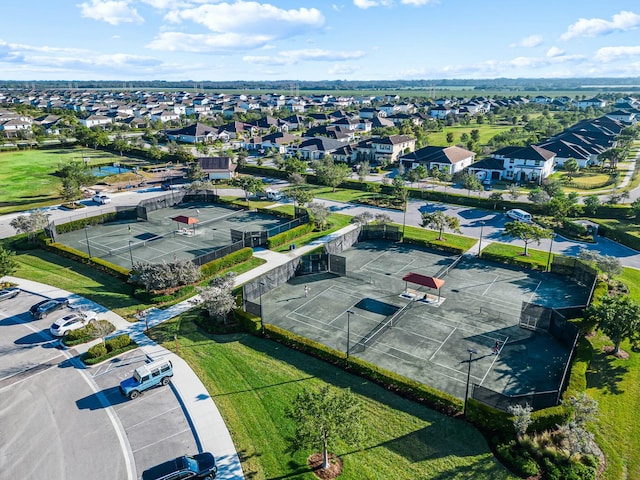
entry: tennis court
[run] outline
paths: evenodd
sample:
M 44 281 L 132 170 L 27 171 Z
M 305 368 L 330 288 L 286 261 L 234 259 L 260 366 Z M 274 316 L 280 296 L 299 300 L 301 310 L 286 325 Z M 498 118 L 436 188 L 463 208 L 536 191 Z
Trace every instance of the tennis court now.
M 130 269 L 133 262 L 170 262 L 180 258 L 189 260 L 209 253 L 232 243 L 230 230 L 247 231 L 263 231 L 285 223 L 289 220 L 261 213 L 235 209 L 221 205 L 206 203 L 189 203 L 153 211 L 148 214 L 148 221 L 138 220 L 127 220 L 105 223 L 77 231 L 58 235 L 58 241 L 91 255 Z M 179 223 L 173 220 L 177 215 L 196 219 L 197 223 L 189 224 Z
M 519 394 L 556 389 L 569 353 L 566 347 L 547 334 L 521 329 L 518 324 L 522 301 L 557 306 L 583 305 L 588 294 L 585 288 L 569 283 L 565 277 L 515 269 L 465 256 L 453 268 L 447 269 L 457 257 L 406 245 L 381 241 L 359 243 L 340 254 L 347 258 L 347 276 L 341 277 L 326 273 L 294 277 L 286 284 L 262 296 L 265 321 L 346 352 L 348 322 L 350 354 L 462 398 L 464 394 L 469 364 L 469 349 L 474 349 L 470 381 L 507 394 Z M 439 293 L 416 285 L 413 299 L 402 296 L 407 286 L 401 277 L 410 272 L 442 277 L 446 282 L 440 293 L 441 303 L 422 301 L 424 293 L 436 298 Z M 497 356 L 492 353 L 497 341 L 499 350 Z M 305 296 L 305 285 L 310 288 Z

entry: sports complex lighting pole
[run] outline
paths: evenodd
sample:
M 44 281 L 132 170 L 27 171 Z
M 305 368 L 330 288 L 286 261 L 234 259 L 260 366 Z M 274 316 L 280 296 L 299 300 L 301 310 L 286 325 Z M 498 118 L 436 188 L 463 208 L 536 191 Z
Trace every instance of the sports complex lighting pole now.
M 467 417 L 466 416 L 467 408 L 468 395 L 470 382 L 470 376 L 472 357 L 473 355 L 478 353 L 475 349 L 469 348 L 466 350 L 469 352 L 468 371 L 466 385 L 466 389 L 465 393 L 464 402 L 463 416 Z
M 264 323 L 263 316 L 262 301 L 263 287 L 267 284 L 263 281 L 260 281 L 259 284 L 260 294 L 259 292 L 260 308 L 260 314 L 261 330 L 261 334 L 264 335 Z
M 485 222 L 483 221 L 481 221 L 481 228 L 479 242 L 478 257 L 482 256 L 481 255 L 482 244 L 483 232 L 483 228 L 485 224 Z
M 85 225 L 84 230 L 85 230 L 85 234 L 87 245 L 89 258 L 92 258 L 92 254 L 91 253 L 89 240 L 88 235 L 88 225 Z
M 133 240 L 129 240 L 128 245 L 129 245 L 129 249 L 131 265 L 132 269 L 134 264 L 132 253 L 132 247 L 131 247 Z
M 548 253 L 548 257 L 546 271 L 548 272 L 550 268 L 550 264 L 552 251 L 553 243 L 555 237 L 555 233 L 552 233 L 549 251 Z
M 350 349 L 350 316 L 356 313 L 352 310 L 350 309 L 346 311 L 347 315 L 347 341 L 346 356 L 347 360 L 349 359 Z
M 403 222 L 403 226 L 402 235 L 404 238 L 405 232 L 406 221 L 406 217 L 408 206 L 408 200 L 409 194 L 408 196 L 408 191 L 404 190 L 404 205 Z

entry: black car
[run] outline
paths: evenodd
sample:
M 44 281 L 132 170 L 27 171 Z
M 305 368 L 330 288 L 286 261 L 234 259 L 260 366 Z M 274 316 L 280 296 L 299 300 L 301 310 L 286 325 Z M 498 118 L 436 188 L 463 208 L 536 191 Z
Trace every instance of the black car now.
M 52 299 L 44 300 L 35 304 L 30 308 L 30 312 L 33 317 L 37 319 L 45 318 L 48 315 L 53 312 L 61 309 L 69 305 L 68 299 L 64 298 L 58 298 L 56 299 Z
M 201 479 L 212 480 L 216 477 L 217 470 L 214 457 L 211 453 L 204 452 L 191 456 L 182 456 L 150 468 L 146 470 L 142 473 L 142 480 L 166 480 Z
M 1 290 L 0 291 L 0 301 L 10 299 L 15 297 L 20 293 L 20 289 L 16 287 L 12 287 Z

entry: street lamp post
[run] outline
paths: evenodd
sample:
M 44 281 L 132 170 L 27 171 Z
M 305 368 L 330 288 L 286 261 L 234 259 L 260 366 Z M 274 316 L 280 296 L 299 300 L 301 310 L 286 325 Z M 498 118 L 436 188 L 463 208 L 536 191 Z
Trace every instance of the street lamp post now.
M 129 246 L 130 259 L 131 263 L 131 267 L 133 270 L 134 263 L 132 253 L 132 247 L 131 247 L 133 240 L 129 240 L 128 244 Z
M 478 253 L 478 257 L 482 256 L 481 255 L 482 246 L 483 230 L 485 223 L 484 221 L 481 221 L 481 228 L 479 242 Z
M 466 388 L 464 400 L 464 405 L 463 414 L 466 418 L 468 396 L 470 381 L 470 376 L 472 357 L 473 355 L 478 353 L 475 349 L 469 348 L 467 350 L 469 354 L 468 367 L 468 371 L 466 384 Z
M 85 230 L 85 234 L 87 245 L 89 258 L 93 258 L 92 257 L 89 240 L 88 235 L 88 225 L 85 225 L 84 230 Z
M 262 301 L 263 287 L 267 284 L 263 281 L 259 281 L 260 293 L 259 297 L 260 303 L 260 314 L 261 330 L 261 334 L 264 335 L 264 321 L 263 316 Z
M 350 309 L 346 311 L 347 315 L 347 341 L 346 356 L 347 360 L 349 359 L 350 349 L 350 316 L 356 313 L 352 310 Z
M 550 266 L 552 250 L 555 234 L 552 234 L 551 239 L 550 246 L 548 254 L 548 257 L 546 270 L 547 272 L 550 270 Z

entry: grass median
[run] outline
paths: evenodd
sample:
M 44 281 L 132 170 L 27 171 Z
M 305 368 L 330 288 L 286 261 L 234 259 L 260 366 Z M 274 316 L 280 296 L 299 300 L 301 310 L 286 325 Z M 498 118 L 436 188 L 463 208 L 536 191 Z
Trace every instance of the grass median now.
M 343 479 L 388 478 L 413 480 L 417 478 L 478 479 L 516 479 L 492 455 L 482 435 L 473 427 L 463 421 L 444 416 L 416 403 L 404 399 L 378 386 L 321 361 L 271 341 L 244 334 L 210 336 L 201 331 L 194 323 L 195 312 L 191 311 L 151 329 L 152 338 L 175 352 L 174 334 L 178 335 L 179 354 L 186 360 L 202 380 L 221 412 L 241 458 L 245 477 L 256 479 L 290 478 L 315 479 L 307 466 L 306 459 L 314 451 L 289 452 L 287 438 L 294 433 L 294 426 L 284 413 L 286 408 L 303 389 L 318 389 L 327 383 L 341 388 L 350 388 L 364 404 L 362 420 L 366 428 L 366 438 L 360 446 L 339 444 L 333 451 L 344 459 Z

